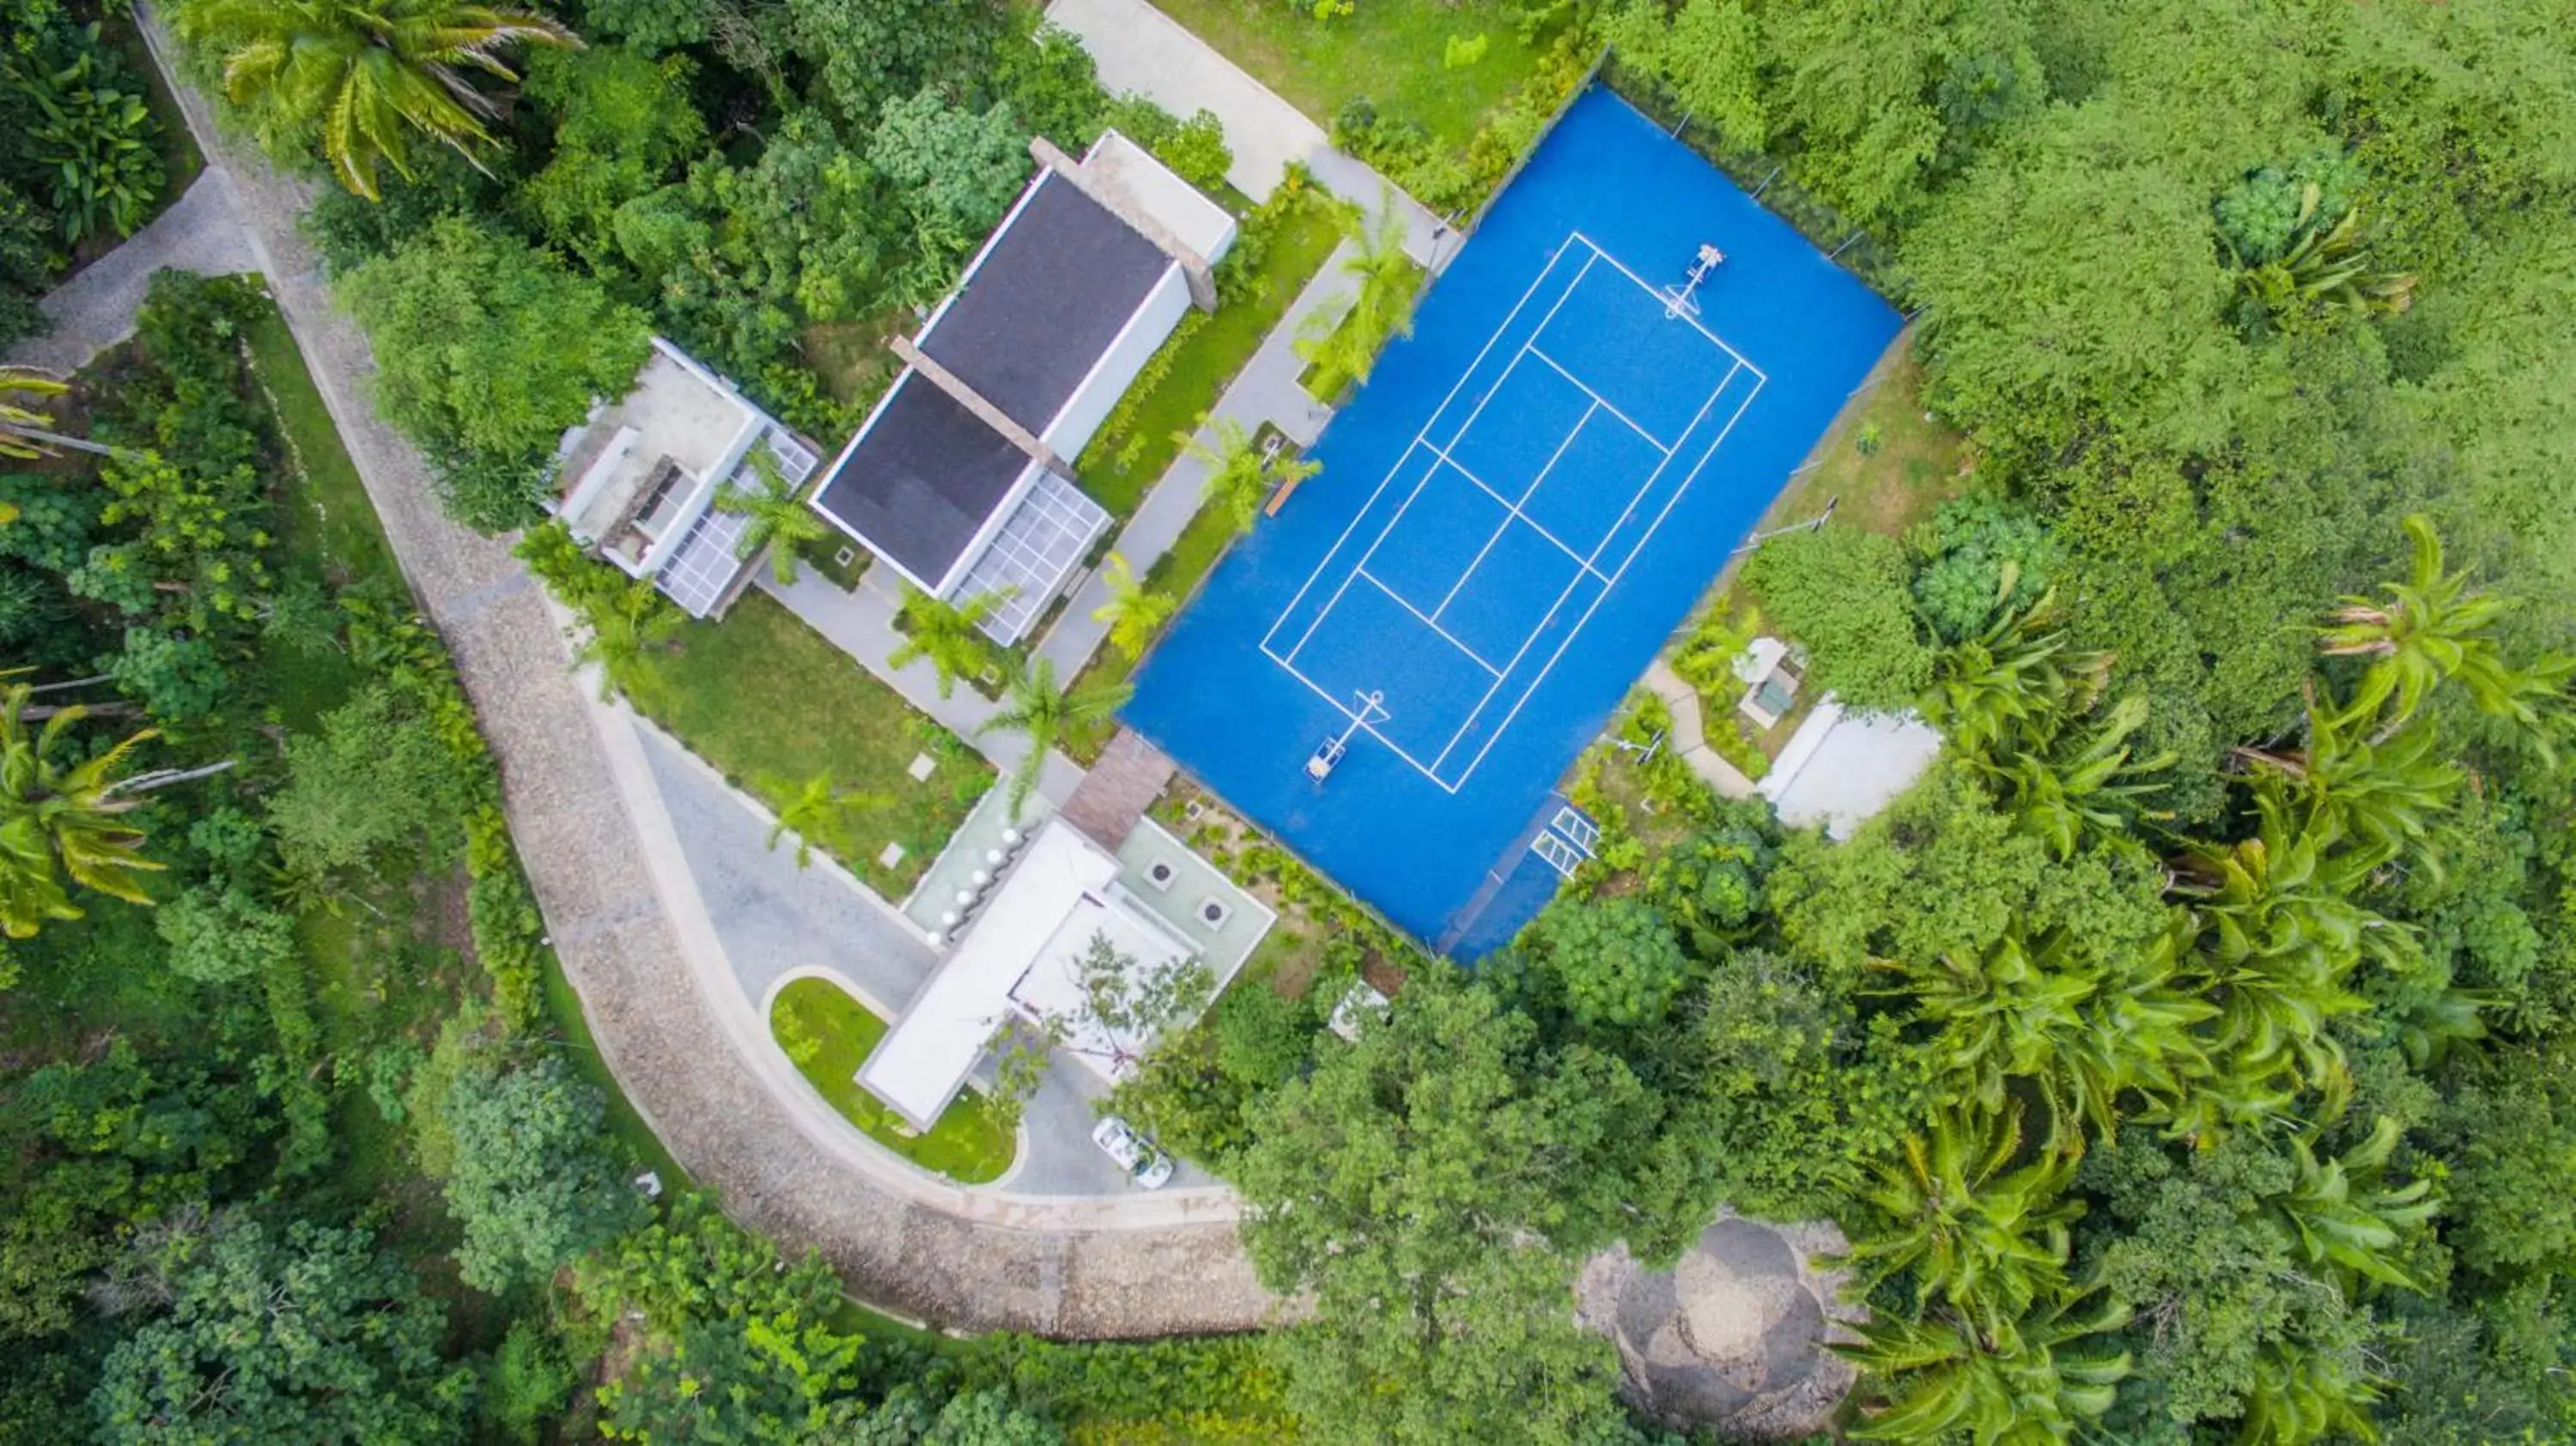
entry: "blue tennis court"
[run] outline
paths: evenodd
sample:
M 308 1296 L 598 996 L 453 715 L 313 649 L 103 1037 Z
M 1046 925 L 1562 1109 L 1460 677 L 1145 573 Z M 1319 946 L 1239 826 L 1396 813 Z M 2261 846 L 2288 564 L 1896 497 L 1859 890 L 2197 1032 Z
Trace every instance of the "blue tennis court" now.
M 1411 337 L 1394 345 L 1313 451 L 1324 470 L 1232 553 L 1148 662 L 1127 720 L 1237 808 L 1423 940 L 1471 954 L 1506 939 L 1544 900 L 1564 856 L 1529 847 L 1562 804 L 1552 790 L 1898 330 L 1893 311 L 1710 168 L 1606 90 L 1580 99 L 1425 298 Z M 1347 756 L 1320 785 L 1303 768 L 1315 744 L 1358 724 Z M 1677 304 L 1701 247 L 1720 247 L 1727 259 Z

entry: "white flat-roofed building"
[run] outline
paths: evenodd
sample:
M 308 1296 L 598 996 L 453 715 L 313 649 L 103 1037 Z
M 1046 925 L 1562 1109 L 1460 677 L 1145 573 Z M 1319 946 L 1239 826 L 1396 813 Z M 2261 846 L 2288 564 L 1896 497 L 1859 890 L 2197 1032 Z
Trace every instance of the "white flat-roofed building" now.
M 558 491 L 548 504 L 580 540 L 632 576 L 650 579 L 693 617 L 717 614 L 738 594 L 750 562 L 738 553 L 745 518 L 714 509 L 714 499 L 727 482 L 750 491 L 763 485 L 750 459 L 753 447 L 766 445 L 782 477 L 800 486 L 818 466 L 818 451 L 668 341 L 655 336 L 645 365 L 626 395 L 596 405 L 583 425 L 568 432 L 559 447 Z
M 1274 918 L 1265 907 L 1230 888 L 1222 909 L 1211 909 L 1211 870 L 1148 823 L 1117 854 L 1104 849 L 1062 819 L 1050 818 L 1036 825 L 967 921 L 952 930 L 953 952 L 863 1064 L 857 1079 L 920 1129 L 929 1130 L 973 1073 L 999 1027 L 1012 1020 L 1069 1020 L 1083 1017 L 1079 962 L 1097 937 L 1144 971 L 1194 958 L 1207 958 L 1221 989 Z M 1093 1033 L 1068 1038 L 1063 1051 L 1112 1084 L 1155 1044 L 1154 1039 L 1108 1037 L 1088 1022 Z

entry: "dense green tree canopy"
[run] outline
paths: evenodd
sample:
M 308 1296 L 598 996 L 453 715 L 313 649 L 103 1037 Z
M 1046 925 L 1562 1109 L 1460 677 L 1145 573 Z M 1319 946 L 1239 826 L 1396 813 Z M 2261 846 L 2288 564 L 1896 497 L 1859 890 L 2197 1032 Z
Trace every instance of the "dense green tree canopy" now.
M 379 370 L 375 399 L 388 417 L 432 450 L 529 462 L 531 498 L 538 474 L 532 460 L 586 415 L 594 399 L 622 395 L 631 385 L 648 352 L 645 319 L 545 253 L 459 217 L 439 221 L 388 256 L 365 264 L 347 276 L 342 293 L 374 341 Z

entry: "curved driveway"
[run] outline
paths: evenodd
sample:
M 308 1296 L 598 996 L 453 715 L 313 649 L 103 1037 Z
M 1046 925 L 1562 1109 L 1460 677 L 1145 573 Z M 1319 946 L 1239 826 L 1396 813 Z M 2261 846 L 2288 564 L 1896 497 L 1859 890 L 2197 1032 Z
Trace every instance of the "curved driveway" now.
M 673 908 L 662 892 L 679 860 L 632 724 L 574 679 L 551 607 L 503 543 L 471 534 L 442 516 L 423 459 L 362 400 L 374 363 L 355 324 L 333 310 L 317 261 L 294 227 L 310 192 L 213 127 L 201 97 L 175 79 L 214 183 L 223 187 L 329 406 L 413 588 L 447 640 L 499 762 L 514 838 L 609 1067 L 673 1153 L 747 1225 L 827 1254 L 862 1298 L 935 1323 L 1093 1338 L 1244 1329 L 1264 1323 L 1273 1304 L 1255 1283 L 1232 1226 L 1233 1205 L 1215 1193 L 1086 1201 L 1015 1200 L 930 1182 L 860 1143 L 836 1117 L 817 1120 L 795 1106 L 814 1097 L 770 1076 L 786 1069 L 730 978 L 706 987 L 724 962 L 692 891 Z M 138 6 L 166 75 L 167 33 Z

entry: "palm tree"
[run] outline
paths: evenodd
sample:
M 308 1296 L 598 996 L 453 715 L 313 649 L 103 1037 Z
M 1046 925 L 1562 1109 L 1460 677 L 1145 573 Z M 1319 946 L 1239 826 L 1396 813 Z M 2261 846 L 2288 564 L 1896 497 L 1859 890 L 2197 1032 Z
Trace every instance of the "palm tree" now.
M 410 178 L 412 132 L 450 146 L 472 160 L 476 150 L 498 144 L 489 124 L 504 115 L 505 102 L 471 84 L 468 71 L 479 71 L 510 84 L 518 78 L 500 57 L 512 45 L 579 46 L 578 38 L 558 22 L 532 10 L 445 0 L 196 0 L 176 10 L 182 38 L 220 53 L 227 98 L 258 113 L 263 131 L 273 137 L 318 135 L 324 155 L 344 187 L 376 200 L 380 166 Z
M 1110 643 L 1131 659 L 1139 658 L 1179 605 L 1176 597 L 1169 592 L 1152 590 L 1136 577 L 1123 555 L 1111 553 L 1100 576 L 1110 595 L 1109 601 L 1093 612 L 1093 619 L 1108 624 Z
M 1921 1018 L 1941 1030 L 1925 1047 L 1927 1060 L 1981 1110 L 1998 1115 L 2009 1107 L 2013 1082 L 2025 1081 L 2049 1109 L 2048 1146 L 2071 1154 L 2082 1151 L 2085 1125 L 2107 1136 L 2116 1124 L 2112 1101 L 2126 1087 L 2171 1093 L 2207 1065 L 2191 1030 L 2217 1013 L 2216 1007 L 2173 988 L 2171 950 L 2124 962 L 2126 978 L 2064 931 L 2052 930 L 2030 943 L 2016 927 L 1975 957 L 1946 956 L 1931 966 L 1879 965 L 1906 974 L 1906 984 L 1886 992 L 1911 995 Z
M 2133 1368 L 2129 1353 L 2097 1338 L 2120 1330 L 2130 1319 L 2126 1307 L 2108 1306 L 2079 1317 L 2071 1314 L 2084 1295 L 2063 1291 L 1989 1339 L 1955 1318 L 1915 1321 L 1882 1316 L 1852 1327 L 1860 1341 L 1831 1347 L 1871 1375 L 1879 1402 L 1851 1434 L 1855 1440 L 1915 1443 L 1964 1439 L 1982 1446 L 2058 1446 L 2110 1409 L 2117 1385 Z
M 1354 212 L 1346 226 L 1353 248 L 1341 269 L 1359 284 L 1350 310 L 1336 322 L 1328 313 L 1320 313 L 1296 349 L 1315 370 L 1310 386 L 1315 395 L 1329 399 L 1366 380 L 1386 343 L 1410 330 L 1409 308 L 1422 270 L 1405 251 L 1406 223 L 1390 192 L 1374 229 L 1368 229 Z
M 34 690 L 23 683 L 10 686 L 0 704 L 0 932 L 11 938 L 31 938 L 45 920 L 74 920 L 84 915 L 69 897 L 64 881 L 137 903 L 151 903 L 137 875 L 165 867 L 141 855 L 145 834 L 122 819 L 141 802 L 135 795 L 157 782 L 116 778 L 131 751 L 157 734 L 149 728 L 131 735 L 105 752 L 65 766 L 62 747 L 69 729 L 89 714 L 81 704 L 61 708 L 31 737 L 22 717 Z
M 1060 689 L 1051 660 L 1042 658 L 1013 671 L 1002 707 L 978 729 L 979 734 L 1002 732 L 1019 734 L 1029 747 L 1009 781 L 1011 810 L 1014 820 L 1041 777 L 1048 753 L 1066 736 L 1108 723 L 1133 693 L 1132 685 L 1120 680 L 1099 679 Z
M 2016 1169 L 2007 1169 L 2023 1144 L 2017 1111 L 1985 1117 L 1946 1108 L 1937 1113 L 1925 1133 L 1907 1137 L 1900 1161 L 1879 1163 L 1861 1196 L 1890 1222 L 1887 1231 L 1857 1240 L 1846 1259 L 1858 1266 L 1858 1288 L 1865 1291 L 1901 1273 L 1913 1278 L 1918 1316 L 1938 1299 L 1987 1339 L 2061 1287 L 2070 1246 L 2069 1226 L 2084 1207 L 2066 1193 L 2076 1164 L 2070 1155 L 2049 1153 Z
M 2176 756 L 2170 752 L 2135 761 L 2126 740 L 2148 719 L 2148 704 L 2144 695 L 2132 694 L 2124 698 L 2068 752 L 2057 754 L 2033 751 L 1974 759 L 1975 765 L 2000 785 L 2020 831 L 2042 839 L 2061 860 L 2071 859 L 2084 833 L 2115 834 L 2126 831 L 2131 814 L 2141 811 L 2139 801 L 2158 787 L 2143 777 L 2170 767 Z
M 53 448 L 68 447 L 101 455 L 115 455 L 111 447 L 47 430 L 52 420 L 51 414 L 10 401 L 12 393 L 30 397 L 48 397 L 66 394 L 70 386 L 59 377 L 36 368 L 14 365 L 0 366 L 0 457 L 25 460 L 53 454 Z
M 1266 501 L 1276 488 L 1311 478 L 1321 470 L 1321 463 L 1262 448 L 1240 422 L 1228 417 L 1216 417 L 1206 423 L 1213 442 L 1188 434 L 1177 434 L 1185 451 L 1210 467 L 1203 493 L 1206 504 L 1223 509 L 1239 534 L 1251 531 Z
M 981 629 L 983 622 L 1007 600 L 1007 593 L 987 591 L 952 605 L 908 587 L 897 618 L 906 640 L 889 655 L 888 663 L 899 670 L 917 660 L 927 660 L 936 672 L 938 694 L 943 700 L 951 696 L 956 680 L 980 678 L 996 664 L 997 650 Z
M 575 666 L 597 665 L 601 673 L 601 700 L 623 693 L 640 707 L 658 698 L 661 690 L 660 675 L 651 668 L 651 656 L 665 648 L 682 623 L 681 615 L 667 605 L 649 581 L 638 580 L 617 591 L 614 597 L 585 613 L 587 635 L 575 652 Z
M 2472 589 L 2468 571 L 2446 572 L 2441 541 L 2428 517 L 2414 513 L 2402 524 L 2413 545 L 2407 579 L 2383 584 L 2378 597 L 2348 596 L 2319 631 L 2319 646 L 2326 655 L 2368 658 L 2368 668 L 2344 716 L 2353 721 L 2378 717 L 2384 705 L 2394 703 L 2378 736 L 2389 736 L 2406 723 L 2440 682 L 2456 678 L 2467 686 L 2480 707 L 2500 713 L 2530 708 L 2526 691 L 2488 633 L 2506 606 L 2504 598 Z
M 839 789 L 828 770 L 812 776 L 780 807 L 764 845 L 774 852 L 783 836 L 793 833 L 797 840 L 795 863 L 800 870 L 810 865 L 816 844 L 842 852 L 847 852 L 849 815 L 857 810 L 887 807 L 893 801 L 884 794 Z
M 2399 1187 L 2382 1183 L 2402 1130 L 2394 1118 L 2379 1116 L 2369 1137 L 2340 1155 L 2319 1160 L 2307 1138 L 2293 1137 L 2289 1152 L 2298 1175 L 2290 1190 L 2264 1201 L 2266 1210 L 2287 1230 L 2300 1254 L 2312 1264 L 2326 1266 L 2356 1280 L 2367 1280 L 2406 1290 L 2421 1290 L 2421 1285 L 2388 1256 L 2404 1235 L 2420 1228 L 2437 1212 L 2429 1179 L 2418 1179 Z
M 761 483 L 758 491 L 745 490 L 728 480 L 714 501 L 718 509 L 748 518 L 737 544 L 737 557 L 748 561 L 766 547 L 770 552 L 773 575 L 781 586 L 795 583 L 800 555 L 829 536 L 829 528 L 821 516 L 803 502 L 800 488 L 785 478 L 766 443 L 755 445 L 748 458 Z

